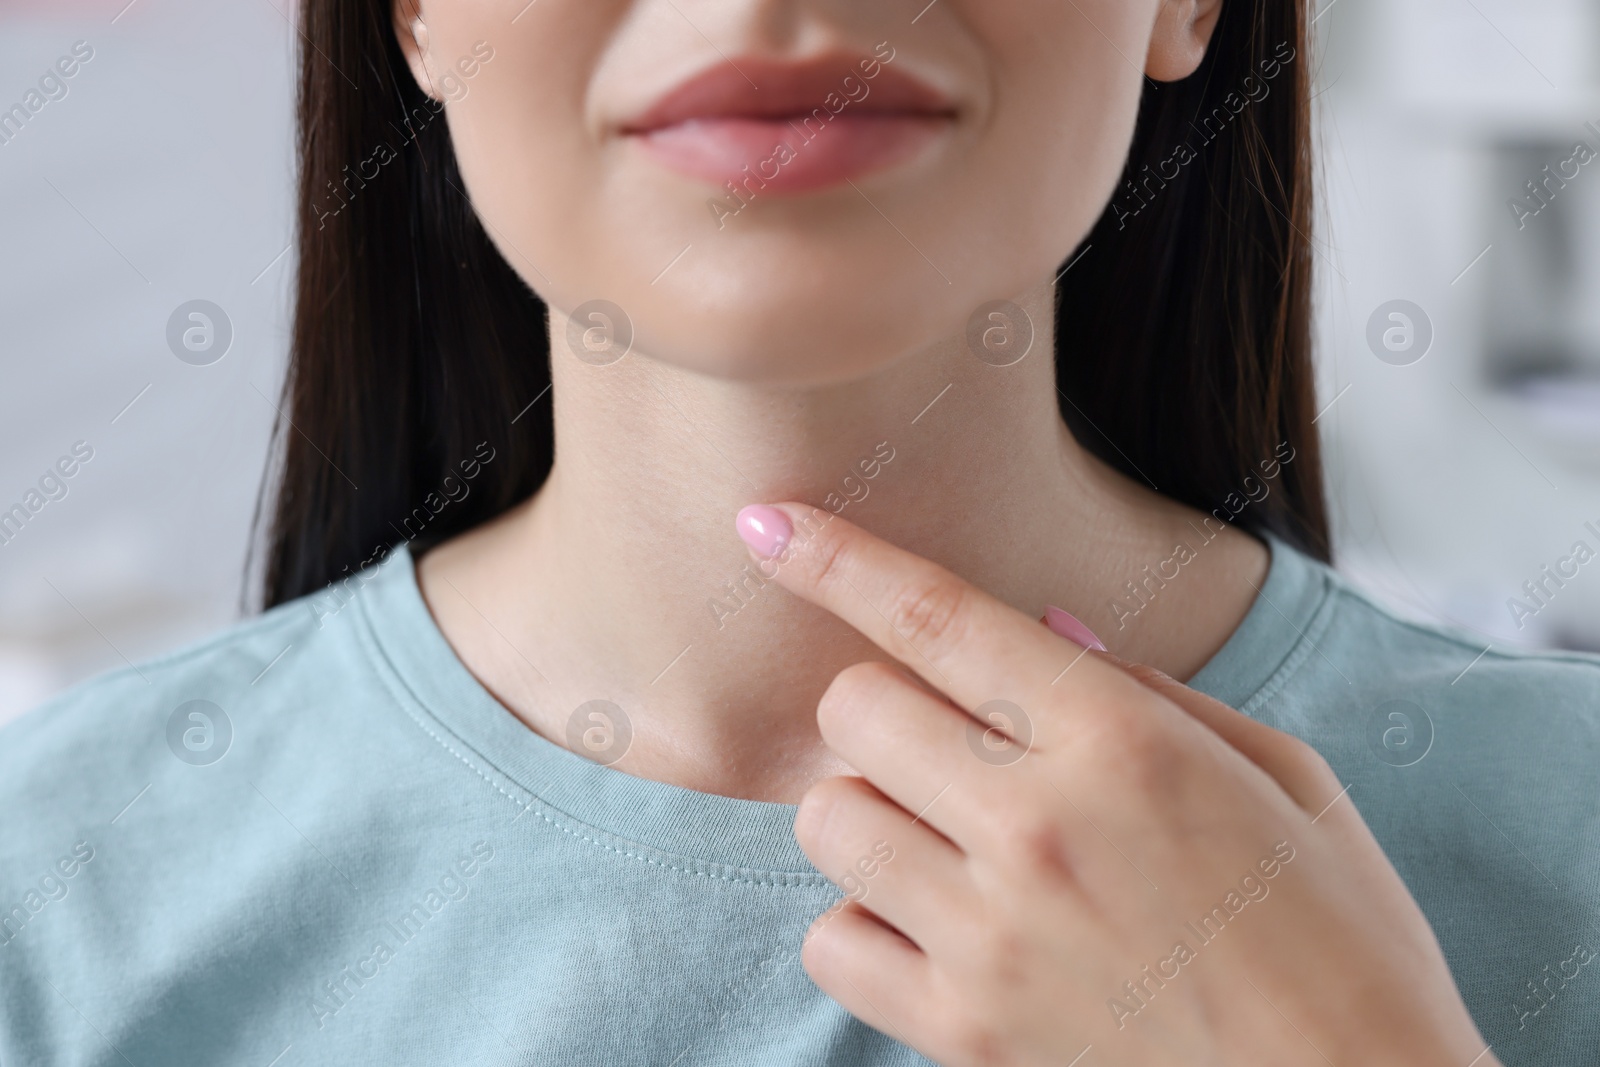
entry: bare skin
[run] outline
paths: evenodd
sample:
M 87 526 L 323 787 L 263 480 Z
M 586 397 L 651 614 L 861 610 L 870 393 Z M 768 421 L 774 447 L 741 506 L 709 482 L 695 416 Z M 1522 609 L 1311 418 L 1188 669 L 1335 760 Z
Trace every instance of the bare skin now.
M 1211 542 L 1121 630 L 1107 605 L 1179 542 L 1197 546 L 1204 515 L 1162 497 L 1091 458 L 1067 433 L 1056 409 L 1052 364 L 1031 356 L 1003 373 L 974 359 L 961 338 L 956 338 L 843 386 L 770 388 L 725 382 L 632 357 L 608 368 L 556 360 L 557 462 L 548 484 L 528 503 L 423 555 L 419 573 L 424 596 L 448 640 L 479 680 L 537 733 L 564 745 L 568 715 L 589 699 L 612 699 L 631 717 L 635 739 L 617 769 L 711 793 L 794 803 L 815 781 L 847 769 L 822 741 L 814 718 L 818 698 L 839 669 L 885 655 L 837 619 L 769 584 L 720 626 L 709 606 L 750 565 L 730 519 L 743 504 L 766 499 L 823 499 L 885 440 L 895 455 L 867 485 L 870 494 L 841 513 L 897 544 L 937 562 L 1036 619 L 1050 603 L 1076 614 L 1117 654 L 1186 680 L 1217 651 L 1249 609 L 1267 567 L 1267 550 L 1231 528 Z M 915 424 L 910 422 L 948 383 L 951 388 Z

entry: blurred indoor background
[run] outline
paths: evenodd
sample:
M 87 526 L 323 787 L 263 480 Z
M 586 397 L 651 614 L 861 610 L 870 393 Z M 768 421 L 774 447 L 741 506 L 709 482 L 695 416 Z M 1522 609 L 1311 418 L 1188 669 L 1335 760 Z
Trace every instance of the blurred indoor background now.
M 46 482 L 52 497 L 19 531 L 0 527 L 0 721 L 92 674 L 199 640 L 242 614 L 246 548 L 283 366 L 290 278 L 293 29 L 285 0 L 0 0 L 0 109 L 12 107 L 59 69 L 25 122 L 0 123 L 0 512 Z M 1485 645 L 1600 649 L 1600 559 L 1556 587 L 1543 577 L 1581 540 L 1600 551 L 1600 165 L 1575 150 L 1580 141 L 1600 154 L 1600 0 L 1321 0 L 1316 65 L 1324 196 L 1318 233 L 1320 388 L 1340 568 L 1401 612 L 1470 629 Z M 222 359 L 175 359 L 167 328 L 175 309 L 197 299 L 220 306 L 233 332 Z M 1530 600 L 1523 583 L 1545 580 L 1546 595 Z

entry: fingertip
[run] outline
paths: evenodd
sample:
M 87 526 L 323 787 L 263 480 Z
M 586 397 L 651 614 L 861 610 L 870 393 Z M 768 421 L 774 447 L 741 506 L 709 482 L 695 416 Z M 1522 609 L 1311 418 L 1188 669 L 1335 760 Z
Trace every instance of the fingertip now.
M 793 523 L 786 511 L 779 507 L 768 504 L 754 504 L 743 507 L 737 514 L 735 524 L 737 535 L 760 560 L 769 560 L 781 554 L 793 538 Z
M 756 562 L 775 562 L 780 565 L 789 563 L 795 551 L 810 541 L 837 517 L 833 512 L 797 501 L 782 501 L 774 503 L 761 503 L 748 505 L 740 509 L 735 520 L 736 531 Z
M 1085 648 L 1096 651 L 1107 651 L 1106 647 L 1087 625 L 1070 613 L 1052 605 L 1047 605 L 1042 621 L 1053 632 Z

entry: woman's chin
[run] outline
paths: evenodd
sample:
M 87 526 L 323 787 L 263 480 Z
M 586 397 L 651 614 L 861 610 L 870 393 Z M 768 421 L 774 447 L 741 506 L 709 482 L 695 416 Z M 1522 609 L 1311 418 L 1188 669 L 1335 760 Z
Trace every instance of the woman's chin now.
M 918 340 L 882 330 L 869 334 L 829 329 L 796 330 L 770 320 L 730 329 L 718 335 L 701 326 L 675 325 L 668 329 L 641 329 L 637 348 L 642 356 L 675 367 L 731 383 L 802 388 L 844 384 L 871 374 L 918 347 Z

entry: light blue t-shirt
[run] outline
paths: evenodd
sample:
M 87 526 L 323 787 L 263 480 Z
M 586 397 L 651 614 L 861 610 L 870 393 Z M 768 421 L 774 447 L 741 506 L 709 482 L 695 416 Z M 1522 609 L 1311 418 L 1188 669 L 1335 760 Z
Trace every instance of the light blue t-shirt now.
M 324 594 L 282 605 L 193 648 L 85 683 L 0 731 L 0 1063 L 7 1067 L 368 1064 L 514 1064 L 678 1067 L 925 1063 L 910 1050 L 855 1021 L 812 985 L 797 961 L 804 931 L 838 896 L 792 839 L 793 807 L 712 796 L 627 775 L 540 738 L 495 701 L 458 660 L 431 619 L 404 548 L 353 581 L 348 604 Z M 1433 925 L 1474 1019 L 1506 1065 L 1589 1067 L 1600 1059 L 1600 658 L 1566 654 L 1514 654 L 1388 614 L 1328 569 L 1274 541 L 1270 573 L 1245 622 L 1191 684 L 1275 727 L 1306 738 L 1327 757 Z

